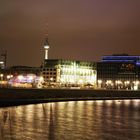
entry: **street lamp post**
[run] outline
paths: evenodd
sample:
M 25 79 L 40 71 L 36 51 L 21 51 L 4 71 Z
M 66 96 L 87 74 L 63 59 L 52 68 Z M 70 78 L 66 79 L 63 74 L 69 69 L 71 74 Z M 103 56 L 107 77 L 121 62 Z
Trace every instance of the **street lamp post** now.
M 98 88 L 101 88 L 102 86 L 102 80 L 98 80 Z

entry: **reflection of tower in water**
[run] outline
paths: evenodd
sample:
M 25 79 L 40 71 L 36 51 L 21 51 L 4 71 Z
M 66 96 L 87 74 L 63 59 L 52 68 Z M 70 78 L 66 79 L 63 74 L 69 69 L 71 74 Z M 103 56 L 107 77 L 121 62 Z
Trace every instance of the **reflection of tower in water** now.
M 0 139 L 3 139 L 4 137 L 4 130 L 5 124 L 7 120 L 8 116 L 8 112 L 6 111 L 1 111 L 0 114 Z
M 50 103 L 50 114 L 49 127 L 49 140 L 55 140 L 54 130 L 55 130 L 54 116 L 53 109 L 53 103 Z
M 44 102 L 42 105 L 43 113 L 45 120 L 43 120 L 49 122 L 46 124 L 47 126 L 46 125 L 48 133 L 47 138 L 49 140 L 55 140 L 55 134 L 54 136 L 55 131 L 54 133 L 55 128 L 54 119 L 54 109 L 53 111 L 54 107 L 53 109 L 53 103 L 46 104 Z
M 0 113 L 0 140 L 3 139 L 1 140 L 5 139 L 6 134 L 9 133 L 11 137 L 12 133 L 12 126 L 11 122 L 12 124 L 11 118 L 11 114 L 10 109 L 2 111 Z M 9 128 L 6 127 L 10 126 L 9 127 Z

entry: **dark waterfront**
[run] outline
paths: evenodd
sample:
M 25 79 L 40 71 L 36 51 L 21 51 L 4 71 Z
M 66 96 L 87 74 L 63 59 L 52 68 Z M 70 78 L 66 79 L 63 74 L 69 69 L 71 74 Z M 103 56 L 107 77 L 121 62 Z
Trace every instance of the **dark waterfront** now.
M 105 100 L 103 101 L 75 101 L 50 103 L 31 105 L 27 105 L 14 107 L 0 108 L 0 140 L 48 140 L 107 140 L 138 140 L 140 137 L 140 100 Z

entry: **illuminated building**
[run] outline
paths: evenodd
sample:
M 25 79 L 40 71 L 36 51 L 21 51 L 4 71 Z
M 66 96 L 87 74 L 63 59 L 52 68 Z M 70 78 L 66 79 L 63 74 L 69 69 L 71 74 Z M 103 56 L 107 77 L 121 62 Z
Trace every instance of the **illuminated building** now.
M 140 56 L 136 56 L 122 55 L 115 55 L 111 56 L 103 56 L 101 62 L 97 63 L 97 79 L 98 87 L 112 88 L 121 89 L 135 89 L 139 88 L 139 82 L 137 81 L 140 81 Z
M 56 85 L 83 85 L 88 84 L 95 85 L 96 83 L 96 63 L 92 62 L 78 61 L 65 60 L 59 59 L 48 59 L 48 50 L 50 47 L 48 41 L 48 39 L 45 40 L 45 44 L 44 46 L 45 52 L 44 65 L 42 69 L 41 74 L 43 77 L 45 82 L 48 84 L 52 83 Z
M 96 63 L 92 62 L 78 61 L 65 60 L 57 59 L 46 59 L 44 63 L 44 67 L 42 71 L 42 76 L 43 76 L 45 81 L 49 83 L 51 82 L 53 83 L 62 84 L 69 85 L 67 84 L 75 85 L 79 85 L 90 84 L 95 85 L 96 83 Z
M 35 74 L 36 76 L 40 76 L 40 72 L 41 68 L 37 67 L 22 66 L 14 66 L 10 67 L 5 68 L 7 69 L 2 69 L 0 72 L 0 74 L 3 74 L 3 80 L 7 81 L 8 80 L 12 78 L 13 77 L 20 75 L 27 76 L 29 74 Z
M 28 74 L 26 75 L 20 75 L 9 77 L 8 84 L 8 86 L 15 87 L 22 87 L 29 88 L 34 87 L 41 88 L 42 86 L 42 84 L 44 81 L 43 77 L 39 76 L 37 76 L 34 74 Z

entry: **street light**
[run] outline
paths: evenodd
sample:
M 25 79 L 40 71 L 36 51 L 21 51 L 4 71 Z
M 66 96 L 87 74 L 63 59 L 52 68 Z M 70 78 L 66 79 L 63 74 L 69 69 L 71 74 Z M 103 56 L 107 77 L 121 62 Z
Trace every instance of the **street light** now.
M 9 75 L 7 75 L 7 79 L 10 79 L 12 77 Z
M 123 85 L 122 81 L 118 80 L 116 80 L 115 83 L 117 89 L 121 89 L 122 87 L 122 83 Z
M 4 75 L 2 74 L 0 74 L 0 76 L 2 79 Z
M 112 80 L 107 80 L 106 82 L 107 88 L 113 88 L 114 84 Z
M 101 88 L 101 85 L 103 81 L 102 80 L 98 80 L 98 87 Z
M 139 82 L 140 81 L 133 81 L 134 85 L 133 89 L 136 90 L 138 90 Z
M 124 81 L 124 85 L 125 89 L 130 89 L 130 81 Z

